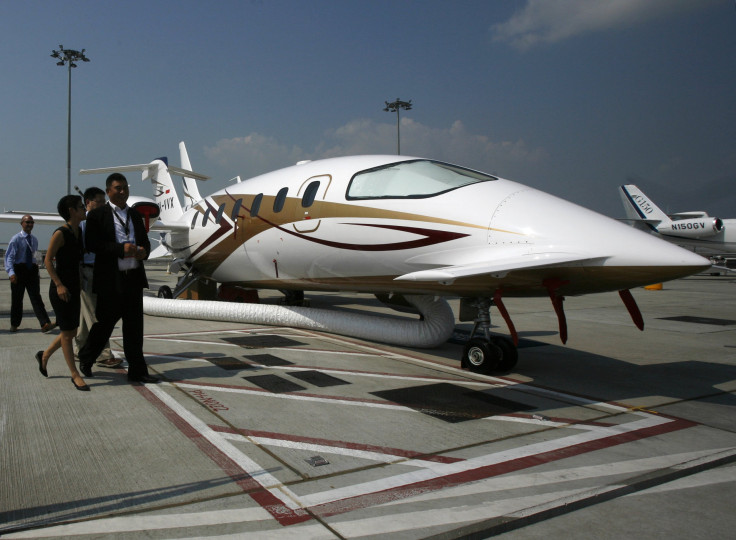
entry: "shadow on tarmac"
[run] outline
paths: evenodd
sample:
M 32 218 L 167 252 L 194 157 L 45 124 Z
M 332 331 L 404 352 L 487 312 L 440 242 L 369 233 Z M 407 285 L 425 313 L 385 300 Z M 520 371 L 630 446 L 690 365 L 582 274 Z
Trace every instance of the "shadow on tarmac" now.
M 148 505 L 162 506 L 166 500 L 193 494 L 222 486 L 230 485 L 234 482 L 244 482 L 251 479 L 251 475 L 241 474 L 203 481 L 187 483 L 166 487 L 135 492 L 119 493 L 112 495 L 72 501 L 65 501 L 53 504 L 5 511 L 0 512 L 0 523 L 5 523 L 25 521 L 21 527 L 15 527 L 11 529 L 3 529 L 0 525 L 0 532 L 8 533 L 14 530 L 25 530 L 52 524 L 57 525 L 78 520 L 89 519 L 92 515 L 97 518 L 112 514 L 118 514 L 122 511 L 129 512 Z M 36 518 L 44 518 L 36 522 L 30 522 Z

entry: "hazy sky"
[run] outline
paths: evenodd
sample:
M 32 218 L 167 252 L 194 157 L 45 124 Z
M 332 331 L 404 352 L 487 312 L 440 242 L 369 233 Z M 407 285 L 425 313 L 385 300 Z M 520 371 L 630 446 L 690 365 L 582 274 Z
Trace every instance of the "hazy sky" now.
M 382 111 L 385 101 L 412 99 L 413 109 L 401 115 L 401 154 L 439 159 L 493 173 L 536 187 L 614 217 L 624 216 L 616 186 L 633 181 L 668 211 L 705 210 L 721 217 L 736 217 L 736 7 L 733 0 L 367 0 L 67 1 L 0 0 L 0 165 L 1 210 L 53 210 L 66 189 L 67 115 L 67 67 L 58 67 L 49 55 L 56 48 L 85 49 L 91 61 L 72 71 L 72 185 L 103 184 L 104 177 L 78 176 L 78 169 L 141 163 L 166 155 L 178 166 L 178 141 L 186 141 L 194 170 L 214 178 L 199 189 L 204 194 L 224 187 L 236 174 L 245 178 L 305 159 L 396 151 L 396 115 Z M 150 195 L 150 184 L 139 183 L 135 174 L 129 177 L 134 195 Z M 4 241 L 20 227 L 0 226 Z

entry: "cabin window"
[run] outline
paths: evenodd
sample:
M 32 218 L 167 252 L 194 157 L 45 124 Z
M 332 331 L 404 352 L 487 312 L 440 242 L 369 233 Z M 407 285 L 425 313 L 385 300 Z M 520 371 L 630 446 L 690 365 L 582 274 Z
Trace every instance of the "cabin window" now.
M 276 196 L 274 200 L 273 209 L 274 213 L 278 213 L 283 209 L 288 191 L 288 186 L 280 189 Z
M 465 186 L 476 183 L 497 180 L 497 178 L 480 172 L 440 162 L 425 160 L 414 160 L 389 164 L 364 171 L 355 174 L 350 183 L 346 195 L 347 199 L 406 198 L 425 198 L 435 196 Z
M 261 203 L 263 196 L 262 192 L 261 194 L 256 195 L 253 200 L 250 212 L 251 217 L 255 217 L 258 215 L 260 208 Z
M 242 203 L 242 198 L 236 201 L 230 216 L 232 221 L 236 221 L 238 217 Z
M 208 207 L 205 212 L 203 216 L 202 223 L 202 227 L 206 226 L 208 219 L 211 213 L 211 209 Z
M 306 189 L 301 203 L 302 207 L 306 208 L 311 206 L 314 201 L 320 185 L 320 181 L 313 181 L 308 185 Z

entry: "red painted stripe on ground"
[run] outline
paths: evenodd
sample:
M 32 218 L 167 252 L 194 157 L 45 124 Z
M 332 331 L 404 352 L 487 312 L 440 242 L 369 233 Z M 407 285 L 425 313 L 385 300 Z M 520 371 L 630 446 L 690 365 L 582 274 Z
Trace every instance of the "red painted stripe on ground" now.
M 241 467 L 205 438 L 188 423 L 172 410 L 162 401 L 143 385 L 135 384 L 134 388 L 197 446 L 203 453 L 215 463 L 247 494 L 267 511 L 282 525 L 290 525 L 313 519 L 307 511 L 301 509 L 293 510 L 287 507 L 276 497 L 266 490 Z
M 678 419 L 667 423 L 626 433 L 618 434 L 552 451 L 510 460 L 506 462 L 495 464 L 381 491 L 314 506 L 309 510 L 322 517 L 326 517 L 417 495 L 509 473 L 525 469 L 582 454 L 691 427 L 697 424 L 687 421 Z

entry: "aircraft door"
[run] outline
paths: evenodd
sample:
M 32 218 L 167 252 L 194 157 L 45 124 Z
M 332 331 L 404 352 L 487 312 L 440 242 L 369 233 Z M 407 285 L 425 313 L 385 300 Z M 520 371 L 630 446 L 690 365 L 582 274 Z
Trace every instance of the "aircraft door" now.
M 322 215 L 324 200 L 332 179 L 332 175 L 317 175 L 309 178 L 301 185 L 297 194 L 298 199 L 294 208 L 294 230 L 300 233 L 310 233 L 314 232 L 319 228 Z

